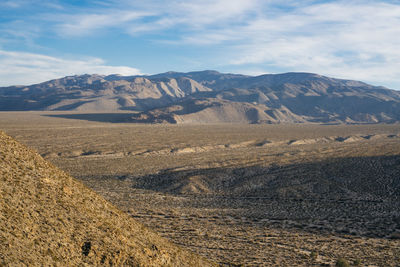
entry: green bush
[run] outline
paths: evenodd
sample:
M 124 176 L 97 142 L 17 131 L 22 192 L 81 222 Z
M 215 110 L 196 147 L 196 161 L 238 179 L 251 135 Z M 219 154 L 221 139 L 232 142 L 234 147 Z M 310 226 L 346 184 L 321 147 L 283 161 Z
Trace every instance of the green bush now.
M 336 265 L 334 266 L 341 267 L 350 267 L 350 266 L 346 259 L 342 258 L 340 258 L 336 261 Z
M 316 251 L 312 251 L 310 254 L 310 258 L 313 260 L 315 260 L 317 258 L 318 254 Z
M 361 266 L 361 260 L 360 259 L 356 259 L 355 261 L 354 259 L 353 265 L 356 266 Z

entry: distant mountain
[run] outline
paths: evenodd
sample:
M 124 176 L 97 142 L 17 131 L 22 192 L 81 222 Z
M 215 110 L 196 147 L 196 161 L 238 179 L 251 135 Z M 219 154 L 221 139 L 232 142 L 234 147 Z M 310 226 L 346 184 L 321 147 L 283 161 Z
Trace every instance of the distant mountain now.
M 237 74 L 225 74 L 214 71 L 199 71 L 186 73 L 170 72 L 147 76 L 91 75 L 70 76 L 30 86 L 13 86 L 0 88 L 0 110 L 71 110 L 85 112 L 102 112 L 122 110 L 131 110 L 137 112 L 127 121 L 155 123 L 159 122 L 178 123 L 217 123 L 222 122 L 239 123 L 301 123 L 305 122 L 328 123 L 391 123 L 400 121 L 400 92 L 356 81 L 331 78 L 311 73 L 297 73 L 269 74 L 258 76 L 249 76 Z

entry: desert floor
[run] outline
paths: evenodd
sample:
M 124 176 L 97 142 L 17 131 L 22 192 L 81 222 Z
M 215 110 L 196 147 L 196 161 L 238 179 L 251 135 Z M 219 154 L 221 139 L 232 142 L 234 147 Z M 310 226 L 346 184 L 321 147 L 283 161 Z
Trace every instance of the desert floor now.
M 81 181 L 121 209 L 172 241 L 223 265 L 270 266 L 333 266 L 341 256 L 353 265 L 359 260 L 363 266 L 400 266 L 400 125 L 315 125 L 309 124 L 287 125 L 241 125 L 229 124 L 207 125 L 156 125 L 112 123 L 113 113 L 106 116 L 57 112 L 0 112 L 0 129 L 38 151 L 43 157 Z

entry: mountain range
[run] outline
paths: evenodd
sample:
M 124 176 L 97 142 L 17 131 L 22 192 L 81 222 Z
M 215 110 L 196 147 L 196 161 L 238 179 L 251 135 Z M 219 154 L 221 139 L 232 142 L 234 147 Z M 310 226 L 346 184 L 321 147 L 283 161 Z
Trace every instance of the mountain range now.
M 374 86 L 358 81 L 337 79 L 310 73 L 267 74 L 258 76 L 249 76 L 237 74 L 226 74 L 215 71 L 200 71 L 188 73 L 170 72 L 147 76 L 93 75 L 86 74 L 66 77 L 28 86 L 0 87 L 0 111 L 46 110 L 90 112 L 114 112 L 122 110 L 132 111 L 132 116 L 124 117 L 123 122 L 166 123 L 317 123 L 392 123 L 400 121 L 400 92 L 379 86 Z

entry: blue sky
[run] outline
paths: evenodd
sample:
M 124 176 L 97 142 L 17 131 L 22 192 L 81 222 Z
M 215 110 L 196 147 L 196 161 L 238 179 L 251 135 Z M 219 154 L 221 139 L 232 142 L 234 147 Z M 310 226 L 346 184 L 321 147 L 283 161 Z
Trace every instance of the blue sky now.
M 124 75 L 141 74 L 151 74 L 169 71 L 190 71 L 212 69 L 220 71 L 253 75 L 296 71 L 301 72 L 312 72 L 333 77 L 359 80 L 400 90 L 400 1 L 340 1 L 212 0 L 162 1 L 158 0 L 136 1 L 120 0 L 94 1 L 28 0 L 0 0 L 0 85 L 30 84 L 68 75 L 88 73 L 108 74 L 117 73 Z

